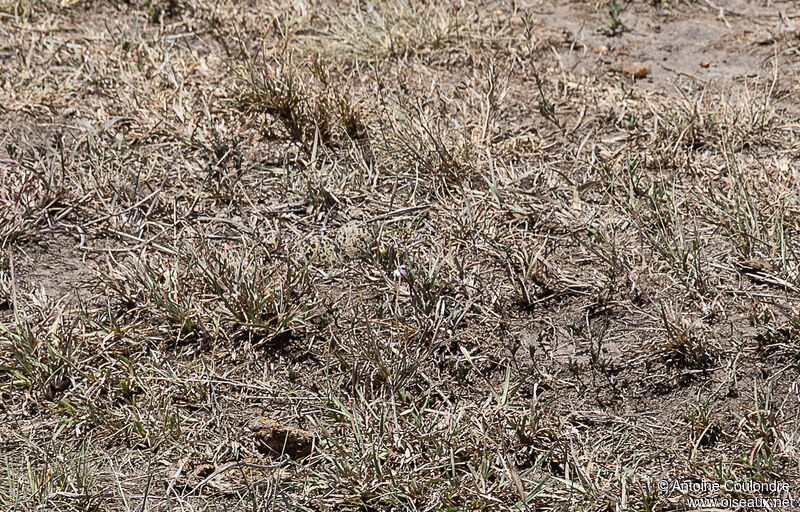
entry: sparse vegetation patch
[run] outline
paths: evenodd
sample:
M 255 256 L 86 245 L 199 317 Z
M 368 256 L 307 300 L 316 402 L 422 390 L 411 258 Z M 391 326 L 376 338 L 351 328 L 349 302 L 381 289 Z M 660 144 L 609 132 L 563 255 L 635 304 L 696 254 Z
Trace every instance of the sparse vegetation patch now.
M 800 362 L 800 206 L 797 198 L 800 149 L 797 4 L 790 2 L 601 1 L 529 2 L 135 0 L 131 2 L 0 0 L 0 510 L 98 511 L 455 511 L 693 510 L 689 498 L 800 498 L 797 445 Z M 693 485 L 741 483 L 736 492 L 691 496 Z M 784 497 L 758 491 L 775 482 L 789 485 Z

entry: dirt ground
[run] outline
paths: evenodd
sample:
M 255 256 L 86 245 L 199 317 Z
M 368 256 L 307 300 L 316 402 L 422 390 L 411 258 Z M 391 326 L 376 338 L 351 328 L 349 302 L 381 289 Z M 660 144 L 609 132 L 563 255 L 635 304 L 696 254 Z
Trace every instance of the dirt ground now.
M 468 511 L 487 510 L 791 510 L 800 500 L 800 241 L 800 6 L 797 2 L 716 0 L 440 2 L 129 0 L 0 0 L 0 510 L 341 510 Z

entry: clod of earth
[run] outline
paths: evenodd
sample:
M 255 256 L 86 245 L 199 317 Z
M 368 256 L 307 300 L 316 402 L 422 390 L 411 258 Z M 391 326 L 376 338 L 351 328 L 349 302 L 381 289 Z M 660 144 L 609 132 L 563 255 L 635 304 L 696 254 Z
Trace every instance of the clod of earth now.
M 619 61 L 620 70 L 625 74 L 631 76 L 636 79 L 644 78 L 650 74 L 651 69 L 650 65 L 641 62 L 637 62 Z
M 247 428 L 253 432 L 258 450 L 265 455 L 278 456 L 285 454 L 294 459 L 303 459 L 312 453 L 315 442 L 315 435 L 308 431 L 298 428 L 285 425 L 266 417 L 260 416 L 250 421 Z

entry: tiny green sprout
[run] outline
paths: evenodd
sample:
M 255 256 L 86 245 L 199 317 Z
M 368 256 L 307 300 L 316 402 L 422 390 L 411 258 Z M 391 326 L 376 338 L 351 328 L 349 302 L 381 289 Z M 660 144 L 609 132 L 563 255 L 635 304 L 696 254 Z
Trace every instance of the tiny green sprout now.
M 608 13 L 609 21 L 609 32 L 611 36 L 617 34 L 620 29 L 624 26 L 620 17 L 625 5 L 625 0 L 611 0 L 609 3 L 609 9 Z

